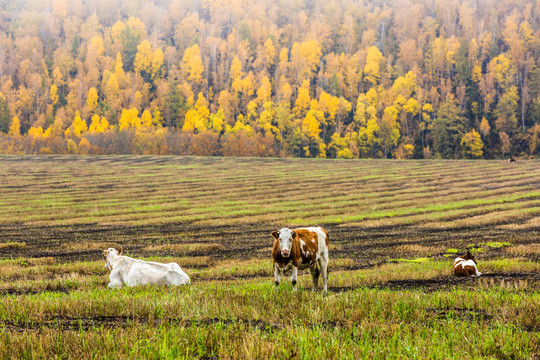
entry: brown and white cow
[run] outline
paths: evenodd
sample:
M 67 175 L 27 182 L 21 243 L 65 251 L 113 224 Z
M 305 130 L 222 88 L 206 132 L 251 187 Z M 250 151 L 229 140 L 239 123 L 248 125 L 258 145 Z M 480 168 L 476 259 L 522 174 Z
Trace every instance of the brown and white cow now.
M 323 290 L 325 294 L 327 293 L 328 273 L 328 249 L 329 239 L 327 231 L 319 227 L 309 227 L 305 228 L 292 229 L 284 228 L 278 231 L 273 231 L 271 234 L 275 239 L 272 252 L 275 277 L 276 290 L 278 288 L 284 271 L 292 270 L 291 280 L 294 290 L 296 290 L 297 276 L 298 269 L 302 270 L 309 268 L 312 278 L 313 283 L 312 290 L 317 291 L 319 275 L 322 274 L 323 280 Z
M 468 250 L 466 254 L 461 256 L 455 259 L 453 266 L 453 273 L 458 276 L 478 276 L 482 275 L 477 269 L 477 264 L 473 255 Z

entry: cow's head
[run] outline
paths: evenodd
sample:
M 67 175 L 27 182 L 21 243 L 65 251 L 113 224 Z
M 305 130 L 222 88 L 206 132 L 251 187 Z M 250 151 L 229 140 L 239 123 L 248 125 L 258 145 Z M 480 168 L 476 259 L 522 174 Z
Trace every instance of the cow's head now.
M 289 256 L 291 251 L 293 239 L 297 237 L 297 235 L 294 231 L 287 228 L 284 228 L 278 231 L 273 231 L 271 235 L 279 242 L 281 253 L 282 256 L 287 257 Z
M 116 249 L 115 248 L 111 248 L 104 250 L 104 256 L 106 260 L 106 262 L 105 267 L 106 267 L 110 270 L 112 270 L 111 257 L 115 257 L 121 255 L 123 250 L 121 246 L 120 248 Z
M 466 255 L 461 255 L 460 257 L 465 260 L 471 260 L 476 264 L 477 264 L 475 260 L 475 258 L 473 254 L 468 250 Z

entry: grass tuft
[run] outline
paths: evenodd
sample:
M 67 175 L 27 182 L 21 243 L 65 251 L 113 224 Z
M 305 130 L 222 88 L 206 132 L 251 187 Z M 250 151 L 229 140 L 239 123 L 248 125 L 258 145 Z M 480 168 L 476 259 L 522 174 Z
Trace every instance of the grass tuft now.
M 26 247 L 26 243 L 24 242 L 7 242 L 5 243 L 0 243 L 0 249 L 8 249 L 12 250 L 24 248 Z

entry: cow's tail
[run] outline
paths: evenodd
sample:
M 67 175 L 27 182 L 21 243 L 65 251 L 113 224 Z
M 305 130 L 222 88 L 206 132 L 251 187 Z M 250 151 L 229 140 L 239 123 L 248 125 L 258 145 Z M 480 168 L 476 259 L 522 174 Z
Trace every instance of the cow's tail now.
M 320 229 L 324 232 L 325 236 L 326 245 L 329 246 L 329 236 L 328 232 L 324 229 L 322 228 Z

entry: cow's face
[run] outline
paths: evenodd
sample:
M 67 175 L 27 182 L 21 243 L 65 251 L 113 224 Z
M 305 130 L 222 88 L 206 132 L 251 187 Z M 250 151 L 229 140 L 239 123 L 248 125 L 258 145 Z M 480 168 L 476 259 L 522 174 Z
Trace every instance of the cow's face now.
M 279 241 L 281 253 L 282 257 L 289 257 L 290 255 L 293 240 L 298 235 L 294 231 L 287 228 L 280 229 L 282 230 L 272 232 L 272 236 Z
M 111 264 L 109 255 L 119 256 L 122 252 L 122 247 L 121 247 L 118 249 L 111 248 L 104 250 L 104 255 L 106 262 L 105 267 L 106 267 L 110 270 L 112 270 L 112 264 Z

